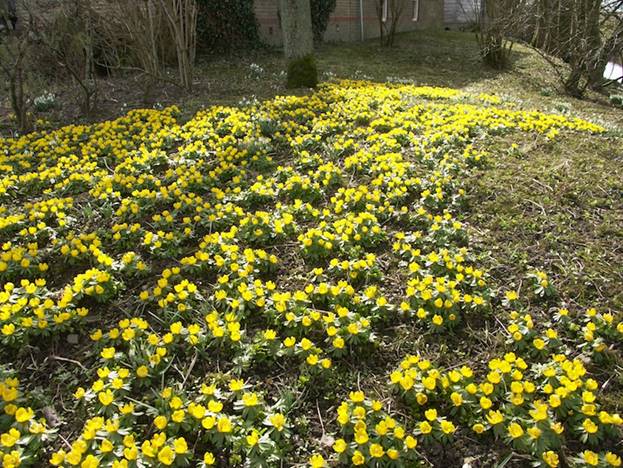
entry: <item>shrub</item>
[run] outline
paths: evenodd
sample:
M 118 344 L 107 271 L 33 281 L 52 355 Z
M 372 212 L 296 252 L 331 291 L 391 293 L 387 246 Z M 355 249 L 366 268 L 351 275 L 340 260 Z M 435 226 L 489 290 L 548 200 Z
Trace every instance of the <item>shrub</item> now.
M 336 0 L 311 0 L 310 4 L 311 10 L 312 27 L 314 42 L 318 43 L 322 42 L 324 34 L 328 25 L 330 14 L 334 11 L 336 4 Z
M 616 106 L 623 107 L 623 95 L 611 95 L 609 98 L 611 104 L 615 105 Z
M 307 87 L 312 88 L 316 86 L 318 82 L 318 77 L 316 64 L 313 55 L 308 55 L 300 58 L 291 60 L 288 65 L 287 88 L 294 88 Z

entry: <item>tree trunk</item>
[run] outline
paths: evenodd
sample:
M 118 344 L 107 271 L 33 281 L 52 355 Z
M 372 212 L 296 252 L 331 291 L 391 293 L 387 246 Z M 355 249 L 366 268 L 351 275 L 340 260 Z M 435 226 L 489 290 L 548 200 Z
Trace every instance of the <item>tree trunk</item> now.
M 535 26 L 532 42 L 535 47 L 548 51 L 551 33 L 552 23 L 551 16 L 552 9 L 551 0 L 541 0 L 536 3 L 535 10 L 536 15 Z
M 589 0 L 589 7 L 587 12 L 586 37 L 588 49 L 587 68 L 589 86 L 594 89 L 599 89 L 604 81 L 604 73 L 608 59 L 609 54 L 605 49 L 602 39 L 601 22 L 602 0 Z
M 280 0 L 279 4 L 280 8 L 281 25 L 285 56 L 288 62 L 287 86 L 291 88 L 304 87 L 315 87 L 317 83 L 317 71 L 313 55 L 313 35 L 311 17 L 310 0 Z

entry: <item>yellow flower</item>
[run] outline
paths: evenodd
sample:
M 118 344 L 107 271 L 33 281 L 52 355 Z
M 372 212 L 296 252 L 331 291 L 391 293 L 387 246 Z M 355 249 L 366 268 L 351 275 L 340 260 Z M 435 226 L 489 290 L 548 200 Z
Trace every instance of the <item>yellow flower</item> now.
M 356 450 L 353 454 L 351 458 L 352 463 L 356 466 L 360 466 L 364 464 L 365 462 L 365 458 L 363 454 L 358 450 Z
M 0 444 L 5 447 L 9 448 L 14 446 L 17 442 L 21 436 L 20 432 L 16 428 L 11 428 L 8 432 L 4 433 L 0 436 Z
M 462 395 L 456 392 L 452 392 L 452 393 L 450 396 L 451 400 L 455 407 L 456 406 L 461 406 L 463 403 L 463 399 Z
M 419 424 L 419 428 L 422 434 L 429 434 L 432 430 L 432 426 L 426 421 L 424 421 Z
M 369 440 L 369 437 L 365 429 L 365 428 L 362 430 L 356 430 L 354 435 L 355 441 L 358 445 L 362 445 L 366 444 Z
M 333 450 L 337 453 L 342 453 L 346 450 L 347 446 L 347 445 L 344 439 L 337 439 L 333 445 Z
M 101 442 L 100 446 L 100 450 L 105 453 L 111 452 L 112 451 L 114 447 L 112 442 L 110 440 L 106 439 L 105 439 Z
M 256 406 L 259 404 L 259 400 L 256 393 L 244 393 L 242 397 L 242 401 L 244 406 L 247 407 L 251 407 Z
M 599 458 L 598 454 L 589 450 L 585 450 L 582 454 L 583 459 L 586 464 L 592 466 L 597 466 L 599 463 Z
M 112 359 L 115 355 L 115 348 L 113 347 L 109 347 L 103 349 L 100 354 L 102 358 L 108 360 Z
M 589 434 L 593 434 L 597 432 L 598 430 L 598 426 L 590 419 L 585 419 L 582 425 L 585 432 Z
M 214 413 L 218 413 L 222 410 L 223 406 L 224 405 L 220 402 L 215 400 L 210 400 L 208 403 L 208 409 L 209 411 Z
M 472 430 L 478 434 L 480 434 L 484 432 L 485 431 L 485 427 L 483 424 L 479 423 L 475 423 L 472 427 Z
M 316 454 L 312 455 L 309 461 L 309 465 L 313 468 L 321 468 L 325 466 L 326 464 L 324 458 L 319 454 Z
M 527 431 L 528 435 L 533 439 L 537 439 L 541 436 L 542 432 L 537 426 L 534 426 L 527 429 Z
M 410 435 L 405 438 L 405 445 L 407 448 L 407 449 L 411 450 L 417 447 L 417 439 Z
M 187 452 L 188 450 L 187 442 L 185 441 L 184 437 L 180 437 L 174 440 L 174 447 L 175 453 L 179 454 L 183 454 Z
M 500 411 L 498 411 L 490 410 L 487 414 L 487 418 L 488 422 L 492 425 L 496 425 L 504 421 L 504 417 Z
M 163 430 L 167 425 L 167 419 L 165 416 L 159 415 L 154 420 L 154 424 L 159 430 Z
M 139 366 L 136 371 L 136 373 L 139 378 L 143 378 L 147 377 L 149 373 L 149 369 L 145 365 Z
M 232 379 L 229 384 L 229 387 L 232 392 L 241 391 L 244 387 L 245 384 L 243 379 Z
M 508 427 L 508 432 L 510 436 L 514 439 L 516 439 L 520 437 L 524 434 L 524 430 L 523 429 L 518 423 L 514 422 L 512 422 Z
M 510 290 L 512 291 L 507 291 L 505 294 L 506 299 L 509 301 L 513 301 L 517 300 L 519 296 L 517 292 Z
M 211 429 L 215 426 L 216 422 L 216 418 L 212 416 L 210 416 L 203 419 L 202 420 L 202 427 L 207 430 Z
M 85 457 L 81 464 L 81 468 L 95 468 L 99 467 L 99 460 L 94 455 L 90 454 Z
M 432 408 L 427 410 L 426 410 L 424 414 L 427 420 L 433 422 L 431 421 L 435 421 L 437 418 L 437 413 L 436 409 Z
M 259 435 L 258 431 L 254 429 L 251 433 L 246 436 L 246 440 L 247 444 L 251 447 L 256 446 L 259 441 Z
M 205 465 L 210 466 L 215 465 L 216 461 L 216 460 L 214 456 L 211 452 L 205 452 L 203 457 L 203 461 Z
M 604 459 L 611 466 L 618 467 L 622 465 L 622 461 L 621 457 L 611 452 L 606 452 Z
M 369 450 L 370 455 L 374 458 L 382 458 L 384 454 L 385 453 L 383 448 L 380 444 L 374 443 L 370 445 Z
M 218 419 L 217 426 L 217 431 L 221 433 L 228 433 L 232 431 L 232 424 L 230 420 L 227 416 L 223 416 Z
M 286 420 L 284 415 L 280 413 L 276 413 L 269 416 L 269 420 L 272 426 L 279 432 L 281 432 L 284 428 Z
M 54 453 L 53 452 L 51 459 L 49 460 L 51 465 L 55 466 L 59 466 L 64 462 L 66 454 L 64 450 L 60 450 Z
M 551 451 L 547 451 L 542 454 L 543 461 L 549 466 L 549 467 L 554 468 L 558 467 L 559 463 L 559 457 L 555 452 Z
M 442 431 L 446 434 L 451 434 L 455 432 L 456 428 L 454 424 L 450 421 L 444 420 L 442 420 L 440 424 Z
M 25 408 L 21 407 L 19 408 L 18 408 L 14 416 L 17 422 L 22 423 L 28 421 L 33 418 L 34 414 L 34 411 L 30 408 Z
M 111 390 L 107 390 L 102 392 L 98 393 L 98 398 L 100 402 L 103 406 L 109 406 L 114 400 L 114 396 Z
M 158 460 L 164 465 L 168 466 L 172 465 L 175 459 L 175 454 L 173 450 L 168 446 L 164 446 L 158 453 Z

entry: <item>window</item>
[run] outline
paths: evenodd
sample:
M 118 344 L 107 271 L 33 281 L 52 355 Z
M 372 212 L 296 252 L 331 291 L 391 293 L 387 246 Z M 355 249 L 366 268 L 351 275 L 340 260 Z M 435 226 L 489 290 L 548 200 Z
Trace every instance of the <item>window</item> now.
M 382 9 L 382 22 L 386 22 L 388 17 L 388 4 L 389 0 L 383 0 Z
M 418 21 L 419 19 L 419 0 L 412 0 L 413 2 L 413 8 L 412 21 Z

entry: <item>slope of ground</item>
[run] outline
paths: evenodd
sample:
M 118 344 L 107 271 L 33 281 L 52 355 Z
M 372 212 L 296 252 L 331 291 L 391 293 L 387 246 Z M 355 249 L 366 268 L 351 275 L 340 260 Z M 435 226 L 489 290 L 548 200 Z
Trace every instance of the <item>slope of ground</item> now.
M 615 275 L 605 257 L 618 254 L 609 236 L 618 236 L 617 168 L 605 151 L 600 160 L 610 176 L 578 182 L 550 189 L 552 201 L 534 201 L 523 185 L 513 189 L 513 169 L 552 188 L 554 174 L 532 173 L 558 157 L 557 148 L 579 147 L 587 140 L 605 148 L 612 144 L 607 128 L 572 117 L 523 111 L 493 95 L 440 88 L 344 81 L 328 84 L 306 97 L 282 97 L 238 107 L 209 107 L 183 122 L 177 109 L 135 111 L 117 120 L 0 140 L 3 176 L 0 182 L 1 281 L 2 401 L 2 448 L 4 464 L 107 466 L 165 465 L 220 466 L 338 465 L 397 466 L 511 463 L 550 466 L 620 465 L 620 427 L 616 375 L 623 333 Z M 588 233 L 597 253 L 584 269 L 607 278 L 600 296 L 574 282 L 581 271 L 564 267 L 564 258 L 579 253 L 563 247 L 575 232 L 557 222 L 518 213 L 531 200 L 553 215 L 576 192 L 594 194 L 600 187 L 604 197 L 583 207 L 587 227 L 610 216 L 609 223 Z M 546 241 L 559 234 L 562 263 L 553 282 Z M 503 255 L 521 255 L 525 247 L 530 266 Z M 567 170 L 585 166 L 580 151 Z M 511 178 L 492 181 L 487 171 Z

